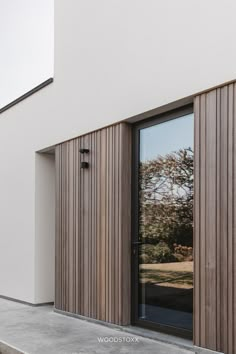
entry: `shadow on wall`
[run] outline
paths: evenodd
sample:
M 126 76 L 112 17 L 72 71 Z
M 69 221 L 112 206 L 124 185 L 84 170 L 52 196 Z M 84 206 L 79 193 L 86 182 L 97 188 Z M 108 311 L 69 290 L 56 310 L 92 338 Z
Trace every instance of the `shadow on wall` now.
M 36 153 L 35 156 L 35 233 L 35 304 L 41 303 L 54 302 L 55 267 L 55 156 L 54 151 L 43 153 Z

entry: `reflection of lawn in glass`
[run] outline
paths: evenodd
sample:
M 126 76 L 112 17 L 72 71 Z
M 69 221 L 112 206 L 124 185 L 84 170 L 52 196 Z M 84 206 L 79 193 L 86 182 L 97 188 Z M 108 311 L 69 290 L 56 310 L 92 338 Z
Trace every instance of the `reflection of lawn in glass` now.
M 175 287 L 180 288 L 184 288 L 189 289 L 193 287 L 193 261 L 187 261 L 185 262 L 162 263 L 158 264 L 140 264 L 139 268 L 140 270 L 140 282 L 143 283 L 155 284 L 161 286 Z

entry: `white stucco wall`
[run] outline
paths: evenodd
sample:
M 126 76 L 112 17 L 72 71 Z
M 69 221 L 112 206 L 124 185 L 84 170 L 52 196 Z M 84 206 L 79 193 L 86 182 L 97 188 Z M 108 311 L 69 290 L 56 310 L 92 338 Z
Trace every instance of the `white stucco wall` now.
M 54 47 L 53 32 L 53 19 L 54 13 L 53 0 L 0 0 L 0 46 L 1 50 L 0 61 L 0 108 L 4 106 L 47 79 L 53 76 L 53 51 Z
M 195 94 L 200 91 L 236 78 L 236 48 L 234 44 L 236 2 L 232 0 L 212 0 L 196 2 L 189 0 L 172 1 L 140 0 L 55 0 L 55 72 L 54 83 L 4 113 L 0 117 L 0 216 L 0 294 L 32 302 L 42 299 L 50 301 L 50 295 L 46 288 L 41 292 L 44 276 L 37 276 L 38 269 L 43 269 L 45 259 L 42 254 L 36 257 L 38 244 L 40 236 L 41 247 L 46 247 L 47 238 L 41 236 L 51 225 L 36 225 L 37 229 L 35 233 L 35 206 L 38 189 L 35 166 L 35 152 L 46 147 L 117 121 Z M 50 267 L 49 255 L 45 256 Z
M 35 271 L 34 275 L 35 289 L 35 303 L 54 302 L 55 277 L 55 155 L 47 154 L 46 153 L 42 154 L 37 153 L 35 156 L 35 253 Z

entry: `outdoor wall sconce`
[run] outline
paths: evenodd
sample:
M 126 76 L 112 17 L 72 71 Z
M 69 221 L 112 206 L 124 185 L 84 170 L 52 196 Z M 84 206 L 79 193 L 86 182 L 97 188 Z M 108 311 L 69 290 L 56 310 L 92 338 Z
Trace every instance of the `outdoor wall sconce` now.
M 82 169 L 83 168 L 84 169 L 89 167 L 89 163 L 84 161 L 82 161 L 80 165 Z
M 79 150 L 81 154 L 88 153 L 89 153 L 89 149 L 82 148 Z
M 84 161 L 82 161 L 80 165 L 82 167 L 80 168 L 87 169 L 89 167 L 89 163 Z M 81 154 L 82 154 L 87 153 L 85 154 L 89 153 L 89 149 L 84 148 L 80 148 L 79 151 Z

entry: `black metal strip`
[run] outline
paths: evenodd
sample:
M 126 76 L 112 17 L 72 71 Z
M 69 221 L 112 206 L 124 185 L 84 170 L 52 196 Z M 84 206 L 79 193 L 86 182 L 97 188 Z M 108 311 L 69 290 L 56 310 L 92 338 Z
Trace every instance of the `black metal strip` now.
M 26 93 L 15 100 L 4 106 L 5 107 L 0 108 L 0 114 L 9 109 L 23 100 L 40 90 L 46 86 L 53 82 L 53 78 L 49 78 L 49 79 L 45 81 L 31 90 Z

